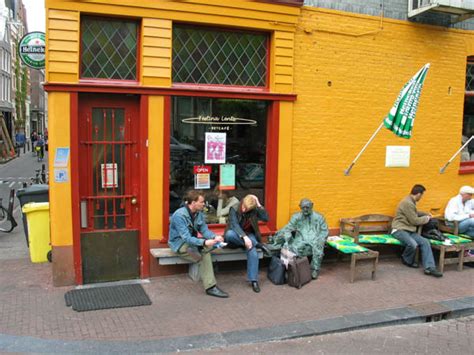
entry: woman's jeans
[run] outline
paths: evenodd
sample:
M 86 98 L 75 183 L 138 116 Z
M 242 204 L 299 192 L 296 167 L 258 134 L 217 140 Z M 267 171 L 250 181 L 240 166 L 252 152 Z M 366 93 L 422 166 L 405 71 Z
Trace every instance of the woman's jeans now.
M 258 277 L 259 263 L 258 253 L 256 249 L 257 242 L 256 238 L 254 234 L 247 234 L 252 243 L 252 248 L 249 250 L 246 249 L 247 257 L 247 277 L 248 281 L 258 281 Z M 225 242 L 230 244 L 235 247 L 241 247 L 245 248 L 244 240 L 240 238 L 238 234 L 232 230 L 228 230 L 224 236 Z
M 413 264 L 415 260 L 416 250 L 417 246 L 421 247 L 420 248 L 423 266 L 424 269 L 435 268 L 435 264 L 430 243 L 427 239 L 416 233 L 403 230 L 398 230 L 391 234 L 405 246 L 405 248 L 402 254 L 402 257 L 405 262 L 409 264 Z

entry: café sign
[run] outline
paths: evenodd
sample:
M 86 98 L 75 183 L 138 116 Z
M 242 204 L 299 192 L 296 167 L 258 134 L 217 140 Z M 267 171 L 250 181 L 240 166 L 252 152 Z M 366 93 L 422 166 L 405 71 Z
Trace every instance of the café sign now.
M 240 118 L 232 116 L 217 116 L 219 117 L 211 116 L 205 116 L 199 115 L 201 116 L 182 119 L 182 123 L 198 124 L 217 125 L 256 125 L 257 121 L 250 119 Z
M 23 36 L 19 43 L 18 49 L 19 55 L 23 63 L 29 67 L 33 69 L 44 69 L 45 65 L 45 32 L 30 32 Z

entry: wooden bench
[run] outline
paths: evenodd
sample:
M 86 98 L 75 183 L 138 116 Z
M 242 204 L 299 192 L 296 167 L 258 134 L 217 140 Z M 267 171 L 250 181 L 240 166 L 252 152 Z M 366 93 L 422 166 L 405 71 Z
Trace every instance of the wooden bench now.
M 160 265 L 189 264 L 188 274 L 191 279 L 195 281 L 199 281 L 199 268 L 198 264 L 181 258 L 169 248 L 154 248 L 149 250 L 154 258 L 155 257 Z M 247 259 L 245 250 L 241 248 L 232 249 L 228 248 L 222 249 L 214 249 L 211 253 L 213 263 L 214 262 L 234 261 L 245 260 Z M 259 259 L 263 259 L 263 252 L 258 249 L 258 255 Z
M 352 238 L 346 237 L 333 236 L 328 238 L 327 244 L 335 249 L 339 252 L 339 255 L 344 254 L 348 254 L 351 256 L 350 269 L 350 282 L 353 283 L 355 277 L 357 266 L 358 261 L 367 261 L 372 262 L 371 275 L 372 273 L 372 280 L 375 280 L 378 261 L 379 252 L 368 249 L 353 242 Z
M 452 244 L 448 245 L 444 244 L 440 241 L 430 240 L 431 248 L 439 251 L 439 258 L 438 263 L 440 272 L 444 272 L 444 265 L 457 264 L 458 266 L 458 271 L 462 271 L 464 263 L 470 262 L 474 262 L 474 257 L 467 257 L 464 255 L 466 250 L 474 249 L 474 241 L 463 237 L 445 233 L 444 235 L 450 240 Z M 450 256 L 449 254 L 454 254 L 454 256 Z
M 439 223 L 438 227 L 441 232 L 448 233 L 455 235 L 459 235 L 459 222 L 457 221 L 449 222 L 443 217 L 435 217 L 439 222 Z
M 391 235 L 391 225 L 393 217 L 387 215 L 377 214 L 368 214 L 352 218 L 342 218 L 340 221 L 340 234 L 351 236 L 356 244 L 385 244 L 381 239 L 379 243 L 364 243 L 359 240 L 361 236 L 377 234 L 386 235 Z M 386 244 L 392 244 L 391 240 Z M 398 245 L 396 242 L 394 245 Z

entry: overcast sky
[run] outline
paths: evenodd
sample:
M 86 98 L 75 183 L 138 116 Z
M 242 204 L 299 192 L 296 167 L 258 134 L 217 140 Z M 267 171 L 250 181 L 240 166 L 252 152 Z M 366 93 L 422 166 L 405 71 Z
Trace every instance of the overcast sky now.
M 45 32 L 45 9 L 44 0 L 22 0 L 26 8 L 27 14 L 28 28 L 28 32 L 37 31 Z

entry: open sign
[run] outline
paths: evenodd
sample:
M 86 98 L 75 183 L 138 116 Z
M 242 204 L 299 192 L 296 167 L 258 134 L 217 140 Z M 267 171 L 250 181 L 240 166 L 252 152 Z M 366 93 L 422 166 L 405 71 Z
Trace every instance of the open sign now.
M 210 166 L 194 166 L 194 174 L 210 174 L 212 170 L 212 167 Z

